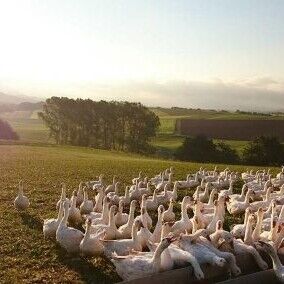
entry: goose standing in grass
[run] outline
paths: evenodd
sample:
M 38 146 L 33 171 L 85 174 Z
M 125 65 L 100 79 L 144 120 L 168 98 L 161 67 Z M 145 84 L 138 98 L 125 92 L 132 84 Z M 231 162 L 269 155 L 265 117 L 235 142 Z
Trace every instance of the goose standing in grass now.
M 245 211 L 244 223 L 242 224 L 237 224 L 232 228 L 231 233 L 235 238 L 243 238 L 245 234 L 246 224 L 247 226 L 248 217 L 252 212 L 250 208 L 248 207 Z
M 104 191 L 104 189 L 102 188 L 98 188 L 97 191 L 97 195 L 95 197 L 95 205 L 93 209 L 93 211 L 97 213 L 101 213 L 103 209 L 103 201 L 105 196 Z
M 117 214 L 115 216 L 115 222 L 117 227 L 119 227 L 127 223 L 128 219 L 128 215 L 127 213 L 123 213 L 123 202 L 124 201 L 120 200 Z
M 171 229 L 175 236 L 177 236 L 181 233 L 184 232 L 188 232 L 189 234 L 192 230 L 192 223 L 187 213 L 187 209 L 193 202 L 192 198 L 188 196 L 185 196 L 183 199 L 181 206 L 181 219 L 175 222 Z
M 107 194 L 111 192 L 114 192 L 115 190 L 115 186 L 117 181 L 117 177 L 115 175 L 113 178 L 113 183 L 107 186 L 105 190 L 105 194 Z
M 132 179 L 132 183 L 133 185 L 141 181 L 142 181 L 142 172 L 140 171 L 138 175 L 139 176 Z
M 158 243 L 159 242 L 161 238 L 161 234 L 162 228 L 163 217 L 165 210 L 163 205 L 160 205 L 158 208 L 158 220 L 157 220 L 155 228 L 150 239 L 150 241 L 154 243 Z
M 168 180 L 163 179 L 156 187 L 157 190 L 160 191 L 164 190 L 164 188 L 166 184 L 170 184 L 172 183 L 173 173 L 170 173 L 168 179 Z
M 86 222 L 86 229 L 85 234 L 83 238 L 80 243 L 80 249 L 81 253 L 85 256 L 97 256 L 102 254 L 104 250 L 104 248 L 103 244 L 100 239 L 104 235 L 104 231 L 99 234 L 95 235 L 91 234 L 91 227 L 92 221 L 91 219 L 87 219 Z
M 14 201 L 14 206 L 17 210 L 22 211 L 26 210 L 29 207 L 30 203 L 28 197 L 25 196 L 23 192 L 23 183 L 21 180 L 19 183 L 19 189 L 18 194 Z
M 118 255 L 127 255 L 129 254 L 131 250 L 140 251 L 142 251 L 142 247 L 137 234 L 139 229 L 143 226 L 142 222 L 139 220 L 135 220 L 135 221 L 132 226 L 132 237 L 129 239 L 108 240 L 101 240 L 104 245 L 104 252 L 107 257 L 110 257 L 113 252 L 114 252 Z
M 127 186 L 126 185 L 125 192 L 124 196 L 121 196 L 120 199 L 123 203 L 123 204 L 127 206 L 129 205 L 131 200 L 130 199 L 130 191 L 129 193 L 130 188 L 131 187 Z
M 115 224 L 115 218 L 114 218 L 117 208 L 117 206 L 116 205 L 112 205 L 109 211 L 109 220 L 107 225 L 103 224 L 99 224 L 95 225 L 92 224 L 91 231 L 92 234 L 97 234 L 103 231 L 105 232 L 104 239 L 108 240 L 112 240 L 118 238 L 120 234 Z
M 63 216 L 63 212 L 64 208 L 63 209 L 63 204 L 61 201 L 58 213 L 58 217 L 55 219 L 56 218 L 48 219 L 44 220 L 43 229 L 44 239 L 51 238 L 55 238 L 56 236 L 56 232 L 60 222 Z
M 174 201 L 172 197 L 170 200 L 170 202 L 167 210 L 164 211 L 163 216 L 163 221 L 166 222 L 170 222 L 175 221 L 175 214 L 173 210 L 173 207 Z
M 161 272 L 161 254 L 175 239 L 171 237 L 167 237 L 162 240 L 159 244 L 154 253 L 153 253 L 151 258 L 145 257 L 138 255 L 119 256 L 115 254 L 112 255 L 112 261 L 116 268 L 118 275 L 124 280 L 131 280 L 152 275 Z
M 244 201 L 240 201 L 234 200 L 230 201 L 227 205 L 227 208 L 230 214 L 234 215 L 243 213 L 244 211 L 245 213 L 246 208 L 250 206 L 249 200 L 250 202 L 250 196 L 253 195 L 254 191 L 250 189 L 249 189 L 246 194 L 246 196 Z
M 106 196 L 105 195 L 103 202 L 103 208 L 101 213 L 99 212 L 92 212 L 89 214 L 87 214 L 87 218 L 88 218 L 92 219 L 92 223 L 93 225 L 98 224 L 107 224 L 109 220 L 109 209 L 110 201 L 108 197 Z
M 84 236 L 84 235 L 81 231 L 74 228 L 70 227 L 67 226 L 68 214 L 69 206 L 68 202 L 64 202 L 63 204 L 64 210 L 64 214 L 63 218 L 61 218 L 59 225 L 56 232 L 56 239 L 60 246 L 64 248 L 69 254 L 75 254 L 79 253 L 80 249 L 80 244 Z
M 218 190 L 216 188 L 212 188 L 209 198 L 208 202 L 206 203 L 202 203 L 201 208 L 201 209 L 203 213 L 204 214 L 208 214 L 213 213 L 214 209 L 214 200 L 216 195 L 218 195 Z
M 102 174 L 100 174 L 98 178 L 98 180 L 97 180 L 86 182 L 86 187 L 87 185 L 88 189 L 97 190 L 99 188 L 104 186 L 104 175 Z
M 62 189 L 61 196 L 58 202 L 57 203 L 56 208 L 59 209 L 61 201 L 62 202 L 67 202 L 70 207 L 70 201 L 67 197 L 66 199 L 66 184 L 64 183 L 62 183 Z
M 83 192 L 83 184 L 85 183 L 81 182 L 80 182 L 77 194 L 76 205 L 79 206 L 80 206 L 83 201 L 84 197 Z
M 206 183 L 206 184 L 205 188 L 203 192 L 202 192 L 201 188 L 202 190 L 201 186 L 198 186 L 195 193 L 194 192 L 193 196 L 196 200 L 198 196 L 198 200 L 204 203 L 207 202 L 208 202 L 209 198 L 209 193 L 210 185 L 211 185 L 210 183 Z
M 199 185 L 198 174 L 197 172 L 192 180 L 191 175 L 187 175 L 187 177 L 185 181 L 178 181 L 178 188 L 192 188 Z
M 73 194 L 71 198 L 71 205 L 69 209 L 68 222 L 73 225 L 76 226 L 80 225 L 82 222 L 82 218 L 80 212 L 80 210 L 76 207 L 77 201 L 77 195 L 76 191 L 73 191 Z
M 234 202 L 237 201 L 241 202 L 245 200 L 245 198 L 248 188 L 246 184 L 245 183 L 242 187 L 241 192 L 241 194 L 233 194 L 229 196 L 230 200 L 230 202 Z
M 92 212 L 93 210 L 93 201 L 88 199 L 88 194 L 87 189 L 85 186 L 83 190 L 84 194 L 84 199 L 81 205 L 80 206 L 80 210 L 81 214 L 88 214 Z
M 131 201 L 130 206 L 128 217 L 128 220 L 126 224 L 121 226 L 118 230 L 121 237 L 121 238 L 126 239 L 127 239 L 131 238 L 131 234 L 132 226 L 134 222 L 134 218 L 135 210 L 137 205 L 137 201 L 136 200 L 132 200 L 134 201 Z
M 273 269 L 278 279 L 281 283 L 284 283 L 284 268 L 277 254 L 277 253 L 273 247 L 273 246 L 268 243 L 260 241 L 259 241 L 257 245 L 256 246 L 258 249 L 263 250 L 267 253 L 268 253 L 272 260 L 273 265 Z
M 119 190 L 120 182 L 116 182 L 115 184 L 114 191 L 106 193 L 109 198 L 112 205 L 118 205 L 119 203 L 120 198 L 119 195 Z

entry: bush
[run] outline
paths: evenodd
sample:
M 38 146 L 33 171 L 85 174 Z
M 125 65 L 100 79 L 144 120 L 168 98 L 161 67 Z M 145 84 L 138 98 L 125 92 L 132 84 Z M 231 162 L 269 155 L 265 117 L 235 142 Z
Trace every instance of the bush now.
M 284 157 L 284 148 L 277 137 L 268 137 L 262 136 L 257 138 L 246 146 L 243 152 L 243 160 L 246 164 L 255 165 L 262 165 L 269 166 L 267 165 L 275 166 L 279 166 L 283 163 Z
M 229 145 L 222 142 L 220 142 L 216 144 L 216 149 L 218 153 L 218 160 L 216 161 L 229 164 L 230 163 L 237 164 L 240 162 L 240 158 L 236 150 L 232 149 Z
M 19 136 L 18 135 L 7 122 L 0 119 L 0 139 L 9 140 L 19 140 Z
M 202 135 L 194 137 L 186 137 L 181 147 L 178 148 L 175 154 L 175 157 L 180 160 L 186 161 L 207 162 L 235 163 L 239 162 L 239 158 L 235 150 L 231 149 L 227 144 L 223 143 L 219 143 L 215 144 L 212 140 Z

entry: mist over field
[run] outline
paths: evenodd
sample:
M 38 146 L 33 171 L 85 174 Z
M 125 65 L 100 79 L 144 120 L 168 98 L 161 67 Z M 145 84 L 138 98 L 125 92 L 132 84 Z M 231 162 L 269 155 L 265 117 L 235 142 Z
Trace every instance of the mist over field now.
M 21 85 L 17 88 L 9 86 L 4 87 L 5 94 L 0 92 L 0 102 L 12 103 L 13 97 L 6 94 L 14 95 L 16 89 L 18 93 L 28 95 L 25 97 L 18 95 L 14 99 L 15 102 L 24 101 L 35 101 L 35 97 L 39 100 L 43 100 L 48 97 L 53 96 L 64 96 L 73 98 L 77 97 L 111 101 L 112 100 L 140 102 L 148 106 L 172 107 L 173 106 L 189 108 L 215 109 L 255 111 L 263 112 L 284 111 L 284 83 L 269 77 L 261 77 L 248 80 L 225 82 L 219 79 L 206 82 L 198 81 L 166 81 L 162 82 L 152 81 L 136 81 L 114 82 L 103 83 L 85 82 L 77 83 L 71 82 L 64 84 L 52 84 L 46 87 L 43 81 L 39 90 L 37 87 L 26 87 Z M 31 98 L 27 97 L 30 95 L 34 96 Z

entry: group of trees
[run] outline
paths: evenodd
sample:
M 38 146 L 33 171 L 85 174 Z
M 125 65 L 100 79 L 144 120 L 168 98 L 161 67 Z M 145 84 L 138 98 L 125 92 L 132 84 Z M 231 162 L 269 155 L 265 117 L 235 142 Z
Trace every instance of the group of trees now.
M 58 144 L 67 144 L 85 146 L 89 146 L 98 148 L 124 150 L 139 152 L 148 151 L 150 147 L 148 142 L 151 137 L 155 136 L 158 127 L 160 123 L 158 117 L 151 111 L 140 103 L 120 102 L 93 101 L 89 99 L 71 99 L 64 97 L 52 97 L 47 99 L 43 107 L 43 111 L 38 114 L 50 129 L 50 134 Z
M 237 164 L 239 163 L 251 165 L 264 165 L 279 166 L 283 164 L 284 158 L 284 147 L 276 137 L 269 137 L 261 136 L 248 143 L 244 149 L 241 155 L 238 155 L 237 151 L 233 149 L 227 144 L 220 142 L 214 143 L 212 139 L 209 139 L 205 136 L 197 136 L 195 137 L 186 137 L 182 145 L 176 150 L 175 156 L 177 159 L 186 161 L 207 162 L 213 162 L 231 164 Z
M 15 132 L 9 124 L 9 123 L 0 119 L 0 139 L 11 140 L 18 140 L 19 138 L 18 134 Z

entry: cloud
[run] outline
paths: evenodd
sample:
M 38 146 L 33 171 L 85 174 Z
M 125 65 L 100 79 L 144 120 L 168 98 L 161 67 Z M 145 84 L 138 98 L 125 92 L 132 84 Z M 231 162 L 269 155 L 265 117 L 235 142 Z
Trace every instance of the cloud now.
M 234 110 L 238 109 L 252 111 L 284 111 L 284 85 L 283 81 L 274 79 L 270 77 L 256 77 L 239 81 L 227 81 L 217 78 L 213 80 L 205 82 L 197 81 L 166 81 L 162 82 L 152 81 L 134 81 L 98 83 L 96 82 L 86 82 L 82 83 L 69 82 L 53 84 L 50 82 L 38 82 L 34 85 L 25 83 L 23 86 L 18 85 L 16 90 L 23 94 L 42 97 L 61 96 L 90 98 L 96 100 L 125 100 L 139 102 L 149 106 L 155 106 L 170 107 L 175 106 L 193 108 L 219 109 Z M 13 90 L 15 90 L 15 84 L 12 84 Z
M 108 85 L 85 85 L 84 90 L 89 97 L 97 99 L 115 99 L 135 101 L 140 101 L 145 104 L 151 106 L 159 106 L 170 107 L 175 106 L 184 107 L 218 109 L 236 110 L 237 109 L 255 111 L 275 111 L 284 110 L 284 89 L 282 84 L 274 80 L 265 78 L 254 79 L 254 81 L 240 83 L 232 82 L 226 82 L 219 80 L 215 80 L 211 82 L 179 81 L 166 82 L 162 83 L 152 82 L 131 82 L 122 84 Z M 269 89 L 267 85 L 276 84 L 282 87 L 280 90 Z

